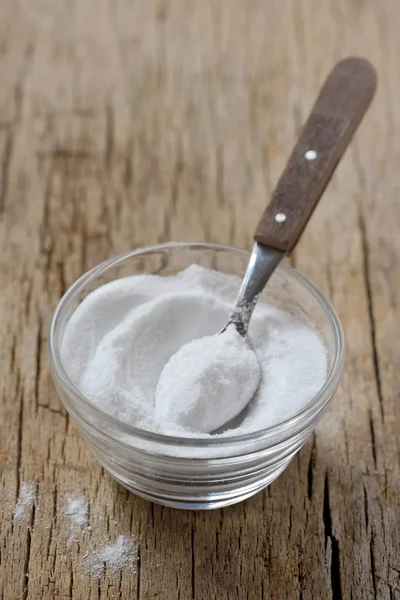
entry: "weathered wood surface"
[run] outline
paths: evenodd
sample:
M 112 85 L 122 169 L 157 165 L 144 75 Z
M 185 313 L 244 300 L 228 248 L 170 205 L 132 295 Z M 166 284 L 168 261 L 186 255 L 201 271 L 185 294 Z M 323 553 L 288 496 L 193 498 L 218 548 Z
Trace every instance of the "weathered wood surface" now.
M 400 469 L 399 465 L 400 263 L 400 116 L 398 97 L 400 90 L 400 5 L 392 0 L 246 0 L 172 0 L 168 2 L 149 0 L 2 0 L 0 8 L 0 252 L 1 411 L 0 462 L 1 470 L 0 599 L 198 599 L 400 599 Z M 109 256 L 136 246 L 169 239 L 211 240 L 250 247 L 251 233 L 289 153 L 300 124 L 310 107 L 321 82 L 335 60 L 350 54 L 362 54 L 375 64 L 381 81 L 377 97 L 293 258 L 297 268 L 312 278 L 334 303 L 345 325 L 348 347 L 347 368 L 329 415 L 283 475 L 269 489 L 240 505 L 209 513 L 182 512 L 154 506 L 125 492 L 100 470 L 71 420 L 61 411 L 49 374 L 46 343 L 49 319 L 63 291 L 85 270 Z M 106 572 L 99 581 L 81 570 L 80 556 L 121 533 L 139 540 L 138 571 Z M 68 543 L 68 527 L 63 512 L 67 492 L 89 500 L 91 527 L 78 542 Z M 23 519 L 13 518 L 13 508 L 24 481 L 35 483 L 37 499 Z

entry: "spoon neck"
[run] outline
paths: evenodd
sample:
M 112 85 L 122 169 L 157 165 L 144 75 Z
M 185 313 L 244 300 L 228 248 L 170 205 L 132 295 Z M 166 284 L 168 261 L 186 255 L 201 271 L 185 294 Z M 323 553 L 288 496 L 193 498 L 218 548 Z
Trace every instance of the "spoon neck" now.
M 283 251 L 277 250 L 271 247 L 265 246 L 256 242 L 253 247 L 251 255 L 244 278 L 243 279 L 232 315 L 231 320 L 241 335 L 246 335 L 251 317 L 260 294 L 274 271 L 285 254 Z

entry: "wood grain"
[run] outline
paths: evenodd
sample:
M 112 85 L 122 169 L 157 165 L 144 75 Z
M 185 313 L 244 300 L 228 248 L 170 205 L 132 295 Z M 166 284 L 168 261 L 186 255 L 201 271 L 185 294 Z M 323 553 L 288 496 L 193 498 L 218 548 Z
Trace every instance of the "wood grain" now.
M 0 599 L 219 599 L 400 599 L 400 424 L 399 419 L 400 307 L 399 110 L 400 6 L 391 0 L 271 0 L 202 0 L 107 0 L 2 0 L 0 8 L 0 318 L 1 346 L 0 466 L 1 470 Z M 46 347 L 48 323 L 61 294 L 83 271 L 107 257 L 133 247 L 168 239 L 210 240 L 249 247 L 257 219 L 271 193 L 322 80 L 335 61 L 347 55 L 363 55 L 378 68 L 380 87 L 372 106 L 293 257 L 293 263 L 325 292 L 337 309 L 347 332 L 348 356 L 344 378 L 328 416 L 289 467 L 269 489 L 242 504 L 212 513 L 179 512 L 155 506 L 130 495 L 103 473 L 58 402 L 50 378 Z M 99 581 L 82 569 L 82 555 L 123 534 L 138 542 L 137 569 L 106 570 Z M 63 510 L 68 492 L 88 500 L 91 526 L 78 541 L 69 542 L 69 526 Z M 32 482 L 38 496 L 22 520 L 12 516 L 17 497 L 26 482 Z

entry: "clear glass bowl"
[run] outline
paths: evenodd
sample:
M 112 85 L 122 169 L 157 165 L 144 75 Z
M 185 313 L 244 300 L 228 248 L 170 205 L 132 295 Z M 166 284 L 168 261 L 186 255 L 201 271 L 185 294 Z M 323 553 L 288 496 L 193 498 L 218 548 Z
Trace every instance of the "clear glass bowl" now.
M 147 273 L 170 275 L 182 270 L 193 263 L 243 277 L 249 257 L 249 252 L 237 248 L 205 243 L 167 243 L 133 251 L 102 263 L 83 275 L 67 292 L 61 300 L 52 319 L 49 335 L 49 351 L 52 374 L 61 400 L 87 440 L 101 464 L 121 484 L 138 495 L 155 502 L 168 506 L 191 509 L 211 509 L 235 503 L 248 498 L 270 484 L 286 467 L 323 416 L 338 385 L 344 365 L 345 349 L 343 330 L 338 317 L 330 303 L 310 281 L 286 265 L 279 266 L 266 287 L 263 296 L 266 301 L 294 315 L 301 320 L 313 326 L 320 336 L 327 350 L 328 366 L 326 382 L 320 391 L 303 409 L 288 420 L 272 427 L 252 433 L 210 439 L 177 437 L 153 433 L 126 424 L 100 410 L 82 395 L 67 376 L 60 358 L 60 345 L 67 322 L 76 308 L 90 292 L 107 282 L 129 275 Z

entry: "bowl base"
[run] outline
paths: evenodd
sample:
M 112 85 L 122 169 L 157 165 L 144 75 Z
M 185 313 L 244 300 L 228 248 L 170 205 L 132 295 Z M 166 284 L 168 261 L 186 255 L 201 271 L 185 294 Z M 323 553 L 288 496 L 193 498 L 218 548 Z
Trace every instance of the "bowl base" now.
M 211 510 L 221 508 L 241 502 L 249 498 L 258 493 L 270 485 L 285 469 L 289 463 L 292 457 L 268 476 L 249 488 L 248 486 L 243 489 L 238 489 L 236 494 L 229 493 L 229 495 L 219 494 L 211 494 L 207 497 L 189 499 L 185 498 L 162 496 L 155 493 L 150 490 L 135 485 L 134 482 L 129 482 L 121 478 L 103 463 L 104 468 L 108 473 L 114 479 L 127 490 L 140 497 L 156 504 L 172 508 L 187 510 Z

